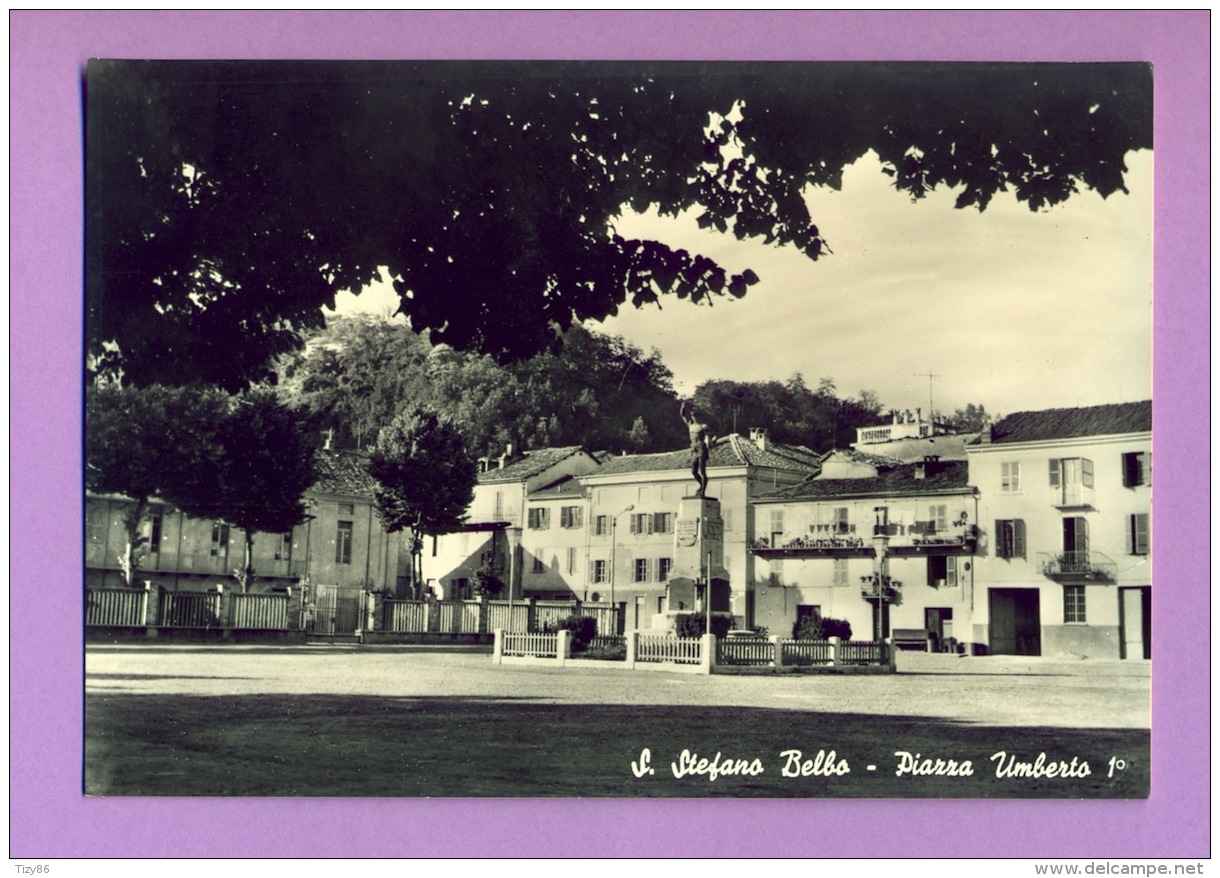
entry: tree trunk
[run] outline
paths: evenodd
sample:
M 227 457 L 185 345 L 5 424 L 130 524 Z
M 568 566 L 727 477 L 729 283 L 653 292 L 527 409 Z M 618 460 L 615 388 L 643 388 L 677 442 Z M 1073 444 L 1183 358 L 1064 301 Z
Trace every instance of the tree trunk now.
M 123 517 L 127 541 L 122 554 L 119 559 L 119 565 L 124 577 L 127 587 L 133 587 L 136 573 L 138 572 L 142 558 L 140 551 L 144 539 L 139 533 L 140 526 L 149 508 L 148 498 L 137 498 L 132 506 L 125 512 Z
M 254 531 L 247 528 L 244 532 L 244 541 L 243 562 L 241 570 L 238 576 L 242 593 L 247 593 L 254 577 L 253 561 Z

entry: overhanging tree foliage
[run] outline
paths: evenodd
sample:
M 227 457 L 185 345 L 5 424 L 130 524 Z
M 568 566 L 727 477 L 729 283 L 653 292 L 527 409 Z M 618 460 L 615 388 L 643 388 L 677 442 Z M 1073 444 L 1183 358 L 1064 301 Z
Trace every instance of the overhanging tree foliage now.
M 814 260 L 826 252 L 826 240 L 806 208 L 806 186 L 839 184 L 843 168 L 873 149 L 898 188 L 917 198 L 939 186 L 955 187 L 958 206 L 984 208 L 998 192 L 1009 191 L 1035 209 L 1060 202 L 1084 187 L 1107 196 L 1122 189 L 1125 153 L 1152 146 L 1151 68 L 1135 64 L 947 64 L 261 63 L 91 62 L 87 85 L 87 346 L 101 368 L 120 369 L 137 384 L 208 381 L 233 390 L 267 375 L 269 359 L 298 345 L 301 330 L 321 325 L 320 307 L 342 289 L 361 289 L 387 266 L 415 330 L 434 330 L 434 340 L 511 359 L 544 351 L 570 325 L 671 296 L 699 303 L 743 293 L 758 277 L 748 269 L 732 275 L 711 259 L 661 242 L 626 239 L 615 226 L 625 207 L 671 215 L 690 211 L 703 227 L 801 251 Z

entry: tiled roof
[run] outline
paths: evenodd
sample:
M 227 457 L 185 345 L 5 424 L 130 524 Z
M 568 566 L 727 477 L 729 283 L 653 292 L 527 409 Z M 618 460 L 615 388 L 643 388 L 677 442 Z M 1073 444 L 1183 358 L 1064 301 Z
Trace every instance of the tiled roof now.
M 1152 401 L 1148 400 L 1139 402 L 1016 413 L 1005 417 L 992 427 L 992 444 L 1038 441 L 1144 432 L 1150 432 L 1152 428 Z
M 578 497 L 583 494 L 584 488 L 577 478 L 570 476 L 565 476 L 550 484 L 529 493 L 528 498 L 532 500 L 543 500 L 551 498 L 565 498 Z
M 842 458 L 876 467 L 894 467 L 903 461 L 898 458 L 860 451 L 852 448 L 836 449 L 825 453 L 819 456 L 819 460 L 823 464 L 832 457 Z
M 507 481 L 520 482 L 539 474 L 559 462 L 582 451 L 580 446 L 539 449 L 525 453 L 525 457 L 508 464 L 504 468 L 492 469 L 478 475 L 479 483 Z
M 916 472 L 920 464 L 906 464 L 883 470 L 874 478 L 828 479 L 813 478 L 758 498 L 758 502 L 804 500 L 820 500 L 855 496 L 900 495 L 915 495 L 968 490 L 968 463 L 963 461 L 928 463 L 925 478 L 916 478 Z
M 752 441 L 737 434 L 714 439 L 709 454 L 708 469 L 748 466 L 768 467 L 799 472 L 813 471 L 819 464 L 819 457 L 807 448 L 771 443 L 766 450 L 759 449 Z M 690 468 L 690 449 L 683 450 L 651 454 L 627 455 L 608 458 L 592 475 L 685 470 Z
M 377 486 L 376 480 L 367 472 L 368 456 L 360 452 L 325 450 L 318 450 L 315 459 L 315 469 L 318 475 L 310 490 L 311 492 L 343 495 L 351 495 L 372 498 Z

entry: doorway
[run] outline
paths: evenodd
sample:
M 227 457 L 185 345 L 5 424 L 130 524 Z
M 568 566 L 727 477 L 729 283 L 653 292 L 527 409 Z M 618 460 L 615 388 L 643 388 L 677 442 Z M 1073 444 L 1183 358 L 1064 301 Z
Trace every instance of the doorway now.
M 1035 589 L 1021 589 L 1001 588 L 989 590 L 989 631 L 990 653 L 997 654 L 1036 656 L 1041 654 L 1039 590 Z
M 1119 589 L 1120 631 L 1121 659 L 1151 659 L 1151 587 L 1125 587 Z

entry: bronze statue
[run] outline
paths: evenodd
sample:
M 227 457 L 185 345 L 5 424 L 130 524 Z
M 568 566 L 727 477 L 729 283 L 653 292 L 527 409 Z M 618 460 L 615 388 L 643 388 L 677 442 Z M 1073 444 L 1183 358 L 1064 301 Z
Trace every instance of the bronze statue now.
M 696 496 L 703 497 L 706 492 L 708 481 L 707 468 L 710 446 L 710 438 L 707 425 L 699 422 L 696 412 L 690 401 L 683 401 L 681 408 L 681 414 L 688 427 L 690 439 L 691 461 L 691 472 L 699 486 Z

